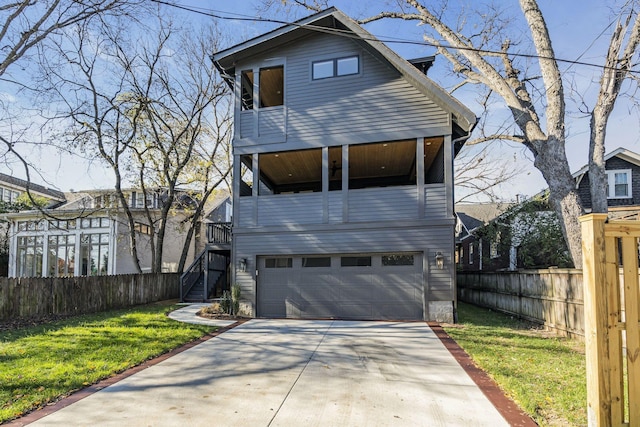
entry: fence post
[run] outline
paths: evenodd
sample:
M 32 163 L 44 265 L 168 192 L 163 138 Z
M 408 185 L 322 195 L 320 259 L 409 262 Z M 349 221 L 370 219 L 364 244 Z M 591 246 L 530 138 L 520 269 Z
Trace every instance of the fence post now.
M 608 336 L 609 311 L 608 302 L 608 285 L 606 270 L 605 223 L 608 214 L 591 214 L 580 217 L 582 235 L 584 298 L 587 393 L 587 409 L 588 425 L 592 427 L 604 427 L 611 426 L 611 392 L 609 383 L 611 364 L 609 359 Z

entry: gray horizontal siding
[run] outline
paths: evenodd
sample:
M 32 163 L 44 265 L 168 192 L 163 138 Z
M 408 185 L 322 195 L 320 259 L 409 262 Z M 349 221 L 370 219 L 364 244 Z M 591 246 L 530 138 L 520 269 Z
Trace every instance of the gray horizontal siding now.
M 240 124 L 240 138 L 246 138 L 253 137 L 254 127 L 254 110 L 246 111 L 241 112 L 239 116 Z
M 447 213 L 446 192 L 445 185 L 443 184 L 425 185 L 425 218 L 433 219 L 436 218 L 445 218 L 451 216 L 453 213 Z
M 254 225 L 253 216 L 253 197 L 238 197 L 237 221 L 240 226 L 250 226 Z
M 258 113 L 259 114 L 258 123 L 259 128 L 258 132 L 260 140 L 271 142 L 278 141 L 284 141 L 285 135 L 285 111 L 284 107 L 273 107 L 266 109 L 260 109 Z
M 258 197 L 258 224 L 262 226 L 295 224 L 319 224 L 323 222 L 322 214 L 323 210 L 322 197 L 322 193 L 311 193 L 307 194 L 288 194 Z
M 449 114 L 404 80 L 396 70 L 375 57 L 347 38 L 324 34 L 317 34 L 278 50 L 278 56 L 286 58 L 285 104 L 287 109 L 286 137 L 292 148 L 325 145 L 338 145 L 348 140 L 354 143 L 395 139 L 407 137 L 406 132 L 414 136 L 427 136 L 439 133 L 451 127 Z M 312 81 L 310 73 L 312 61 L 347 56 L 357 54 L 361 57 L 361 74 Z M 253 64 L 239 64 L 238 69 L 243 69 L 247 66 L 257 66 L 265 58 L 258 57 Z M 262 143 L 261 139 L 240 141 L 240 145 Z
M 405 186 L 403 187 L 374 188 L 355 190 L 349 191 L 348 214 L 349 222 L 390 220 L 411 219 L 418 219 L 417 190 L 416 186 Z
M 342 191 L 330 191 L 328 194 L 328 215 L 329 223 L 341 223 L 343 220 L 343 206 Z
M 348 191 L 348 223 L 367 222 L 378 222 L 404 220 L 418 220 L 418 202 L 416 186 L 405 186 L 401 187 L 371 188 Z M 323 193 L 309 193 L 307 194 L 287 194 L 259 196 L 257 200 L 258 206 L 258 219 L 257 226 L 272 226 L 298 224 L 321 224 L 325 221 L 323 217 Z M 432 220 L 448 218 L 445 197 L 445 188 L 442 183 L 425 187 L 425 218 Z M 328 222 L 334 224 L 343 222 L 342 191 L 329 191 L 328 196 Z M 240 226 L 253 226 L 253 207 L 251 197 L 240 198 L 238 216 Z

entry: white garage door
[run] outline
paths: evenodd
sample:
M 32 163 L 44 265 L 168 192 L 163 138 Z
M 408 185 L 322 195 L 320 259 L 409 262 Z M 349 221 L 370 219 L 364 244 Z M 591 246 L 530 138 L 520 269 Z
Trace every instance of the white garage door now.
M 257 303 L 259 317 L 366 319 L 423 319 L 422 253 L 393 253 L 388 254 L 270 257 L 258 257 Z

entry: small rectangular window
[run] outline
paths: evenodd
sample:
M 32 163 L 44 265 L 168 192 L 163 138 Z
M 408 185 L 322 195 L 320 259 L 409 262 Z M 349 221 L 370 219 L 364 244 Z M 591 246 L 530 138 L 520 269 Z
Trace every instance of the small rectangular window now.
M 353 257 L 341 257 L 341 266 L 344 267 L 371 266 L 371 256 L 355 256 Z
M 414 265 L 414 255 L 398 254 L 391 254 L 387 255 L 382 255 L 382 266 L 410 266 Z
M 302 260 L 302 267 L 305 268 L 310 267 L 308 268 L 315 267 L 331 267 L 331 257 L 303 257 Z
M 334 77 L 358 74 L 360 72 L 359 61 L 359 56 L 349 56 L 351 57 L 335 58 L 336 59 L 318 61 L 312 63 L 312 79 L 315 80 L 324 79 Z
M 266 258 L 265 261 L 265 268 L 292 268 L 292 258 L 288 257 L 289 258 Z
M 605 171 L 607 178 L 607 196 L 609 199 L 622 198 L 632 198 L 632 190 L 631 169 L 626 170 L 615 170 Z
M 358 57 L 349 57 L 347 58 L 343 58 L 337 59 L 336 75 L 339 76 L 350 75 L 359 73 L 359 64 Z
M 334 68 L 333 67 L 333 61 L 322 61 L 318 62 L 314 62 L 312 66 L 313 79 L 321 79 L 331 77 L 333 77 Z

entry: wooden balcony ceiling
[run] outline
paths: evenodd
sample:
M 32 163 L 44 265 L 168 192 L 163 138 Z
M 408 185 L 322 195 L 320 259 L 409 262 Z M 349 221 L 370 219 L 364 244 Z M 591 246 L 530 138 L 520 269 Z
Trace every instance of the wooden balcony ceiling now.
M 377 178 L 415 175 L 415 140 L 404 140 L 391 142 L 355 145 L 350 146 L 349 159 L 350 177 L 365 178 Z M 309 149 L 296 151 L 261 154 L 259 160 L 261 176 L 267 178 L 272 184 L 279 185 L 314 182 L 321 181 L 322 173 L 322 149 Z M 341 149 L 337 147 L 332 147 L 329 151 L 329 177 L 332 181 L 341 177 L 342 162 Z M 443 137 L 425 139 L 425 168 L 429 169 L 443 144 Z

